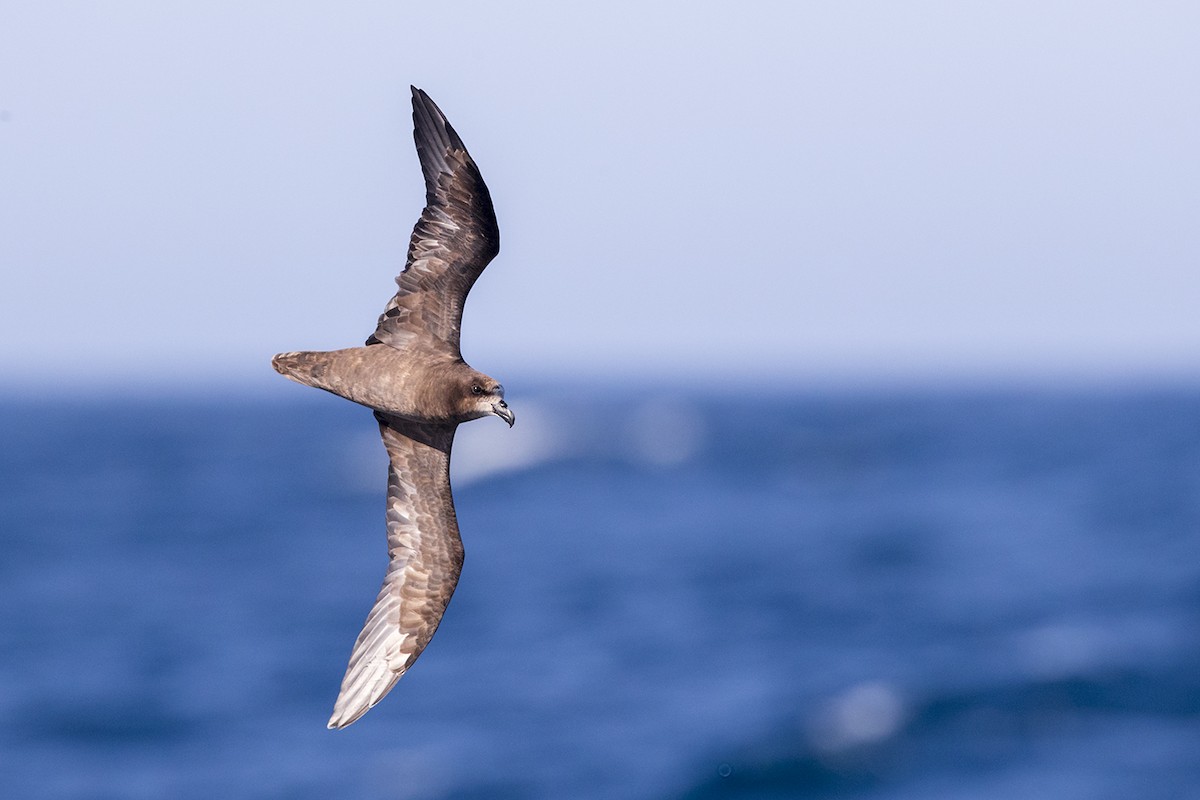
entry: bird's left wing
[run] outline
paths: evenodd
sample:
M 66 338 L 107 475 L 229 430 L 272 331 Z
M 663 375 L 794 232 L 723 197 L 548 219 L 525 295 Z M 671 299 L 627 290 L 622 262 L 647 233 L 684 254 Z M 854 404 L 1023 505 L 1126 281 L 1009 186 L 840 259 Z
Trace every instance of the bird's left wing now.
M 390 459 L 386 514 L 389 562 L 382 588 L 355 643 L 328 728 L 341 728 L 351 724 L 382 699 L 418 657 L 435 632 L 457 584 L 464 556 L 454 511 L 449 480 L 449 458 L 455 427 L 416 423 L 377 413 L 381 434 Z

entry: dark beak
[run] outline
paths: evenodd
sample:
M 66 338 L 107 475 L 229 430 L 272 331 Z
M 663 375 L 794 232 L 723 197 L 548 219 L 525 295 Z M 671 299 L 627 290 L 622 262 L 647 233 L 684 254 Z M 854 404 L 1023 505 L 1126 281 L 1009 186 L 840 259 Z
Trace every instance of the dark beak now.
M 510 428 L 514 425 L 515 419 L 514 414 L 505 401 L 502 400 L 497 403 L 493 404 L 492 408 L 494 413 L 505 421 L 506 421 Z

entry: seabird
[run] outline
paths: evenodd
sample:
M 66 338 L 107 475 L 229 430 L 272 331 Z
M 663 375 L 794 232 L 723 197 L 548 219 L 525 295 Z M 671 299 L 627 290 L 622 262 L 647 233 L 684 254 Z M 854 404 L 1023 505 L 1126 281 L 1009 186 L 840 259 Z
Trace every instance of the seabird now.
M 435 633 L 457 583 L 464 557 L 449 482 L 450 451 L 458 424 L 494 414 L 512 426 L 514 420 L 501 383 L 469 366 L 462 358 L 459 344 L 462 309 L 470 288 L 499 250 L 499 232 L 489 191 L 459 136 L 426 93 L 412 86 L 414 138 L 426 186 L 426 205 L 411 235 L 406 267 L 395 280 L 399 287 L 364 346 L 325 352 L 287 352 L 273 357 L 273 368 L 293 381 L 328 391 L 374 410 L 389 460 L 386 518 L 389 562 L 383 585 L 354 646 L 328 728 L 337 729 L 350 725 L 379 702 L 417 659 Z

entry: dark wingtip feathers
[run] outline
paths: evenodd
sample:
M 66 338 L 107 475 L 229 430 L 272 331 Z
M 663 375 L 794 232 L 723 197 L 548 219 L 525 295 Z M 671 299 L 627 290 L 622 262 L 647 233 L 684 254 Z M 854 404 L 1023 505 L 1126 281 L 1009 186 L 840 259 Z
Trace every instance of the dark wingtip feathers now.
M 411 86 L 413 107 L 414 139 L 428 189 L 430 183 L 436 183 L 438 173 L 452 173 L 452 168 L 447 158 L 451 150 L 466 152 L 464 144 L 439 108 L 425 92 L 415 86 Z

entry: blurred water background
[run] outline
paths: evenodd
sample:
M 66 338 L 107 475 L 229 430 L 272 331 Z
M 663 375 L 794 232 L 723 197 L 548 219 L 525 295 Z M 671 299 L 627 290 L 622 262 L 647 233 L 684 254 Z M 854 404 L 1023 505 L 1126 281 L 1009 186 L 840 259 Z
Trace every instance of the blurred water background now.
M 1056 798 L 1200 798 L 1200 392 L 1193 389 L 1011 389 L 711 393 L 711 387 L 646 388 L 633 385 L 511 394 L 517 427 L 486 419 L 461 428 L 454 461 L 456 499 L 468 557 L 458 591 L 430 648 L 383 703 L 344 733 L 324 730 L 349 652 L 384 572 L 384 455 L 369 411 L 312 391 L 150 398 L 5 399 L 0 406 L 0 770 L 8 797 L 103 798 Z

